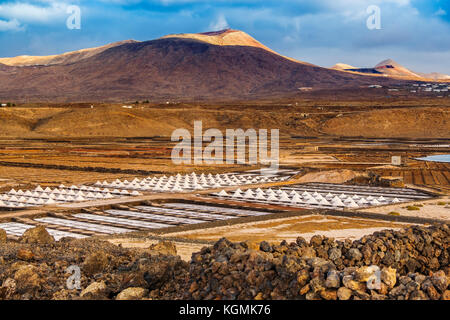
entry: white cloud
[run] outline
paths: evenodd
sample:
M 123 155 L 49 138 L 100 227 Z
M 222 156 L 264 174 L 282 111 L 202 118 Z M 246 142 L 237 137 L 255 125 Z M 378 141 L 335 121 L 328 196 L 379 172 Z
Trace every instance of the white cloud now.
M 434 14 L 437 16 L 445 16 L 447 14 L 446 11 L 441 8 L 439 8 Z
M 229 25 L 224 15 L 222 14 L 220 14 L 215 21 L 212 22 L 209 26 L 209 31 L 217 31 L 229 28 Z
M 20 31 L 24 30 L 24 28 L 17 19 L 13 19 L 8 21 L 4 20 L 0 20 L 0 31 Z
M 66 12 L 67 4 L 62 2 L 53 2 L 48 5 L 44 7 L 28 3 L 16 2 L 18 3 L 8 3 L 0 5 L 0 17 L 13 20 L 15 19 L 21 22 L 26 23 L 46 23 L 54 21 L 62 18 L 67 16 Z

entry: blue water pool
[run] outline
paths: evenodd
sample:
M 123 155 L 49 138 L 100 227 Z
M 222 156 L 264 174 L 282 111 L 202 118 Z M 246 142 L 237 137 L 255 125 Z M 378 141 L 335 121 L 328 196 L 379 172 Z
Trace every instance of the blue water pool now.
M 445 154 L 443 155 L 436 155 L 419 158 L 415 158 L 418 160 L 428 161 L 437 162 L 450 162 L 450 154 Z

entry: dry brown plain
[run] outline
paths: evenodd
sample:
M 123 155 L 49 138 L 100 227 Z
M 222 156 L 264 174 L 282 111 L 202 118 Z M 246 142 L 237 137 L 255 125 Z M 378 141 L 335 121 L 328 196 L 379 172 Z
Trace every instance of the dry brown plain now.
M 155 175 L 197 172 L 214 173 L 250 170 L 258 167 L 235 165 L 174 165 L 170 158 L 173 145 L 169 138 L 174 129 L 185 128 L 191 131 L 194 120 L 203 120 L 203 130 L 210 128 L 226 129 L 247 128 L 280 129 L 280 166 L 299 171 L 295 182 L 369 183 L 370 175 L 401 177 L 407 186 L 422 188 L 446 195 L 450 192 L 450 164 L 418 161 L 413 158 L 436 154 L 450 153 L 450 99 L 409 100 L 391 99 L 367 101 L 337 101 L 319 100 L 286 101 L 282 103 L 244 103 L 237 105 L 219 105 L 174 104 L 164 105 L 134 104 L 131 110 L 118 105 L 92 104 L 46 105 L 27 104 L 0 110 L 0 191 L 15 188 L 28 189 L 37 185 L 54 186 L 61 184 L 88 184 L 100 180 L 129 179 Z M 254 242 L 267 238 L 275 242 L 301 234 L 307 236 L 317 232 L 342 237 L 357 237 L 381 228 L 400 228 L 402 224 L 370 219 L 332 218 L 320 217 L 319 221 L 302 221 L 303 217 L 271 222 L 259 222 L 242 229 L 233 226 L 211 227 L 210 231 L 178 233 L 184 241 L 199 240 L 211 241 L 227 235 L 236 240 L 250 240 Z M 416 212 L 400 212 L 404 216 L 412 215 L 431 218 L 439 218 L 448 215 L 448 208 L 440 205 L 438 212 L 431 205 Z M 112 242 L 132 246 L 148 245 L 142 233 L 133 238 L 111 238 Z M 403 157 L 403 166 L 391 166 L 390 162 L 393 155 Z M 394 209 L 381 207 L 372 212 L 387 214 Z M 190 250 L 183 241 L 183 254 L 188 257 Z M 197 249 L 201 244 L 192 244 L 192 250 Z M 254 232 L 246 233 L 251 227 Z
M 171 149 L 174 143 L 170 141 L 170 135 L 176 128 L 185 128 L 191 131 L 194 120 L 202 120 L 204 129 L 217 128 L 224 132 L 228 128 L 255 128 L 280 129 L 280 164 L 300 169 L 305 173 L 313 171 L 348 170 L 366 173 L 370 171 L 383 176 L 401 176 L 407 184 L 432 187 L 446 191 L 450 186 L 449 164 L 417 161 L 413 158 L 433 154 L 448 153 L 450 137 L 450 99 L 435 100 L 354 102 L 350 101 L 290 101 L 282 104 L 208 105 L 156 105 L 144 104 L 134 105 L 133 109 L 125 109 L 118 105 L 94 105 L 92 109 L 89 104 L 59 105 L 20 105 L 16 108 L 0 108 L 0 186 L 28 183 L 83 183 L 95 180 L 123 178 L 154 174 L 197 171 L 210 172 L 237 170 L 239 166 L 175 166 L 170 162 Z M 401 155 L 404 160 L 404 167 L 388 166 L 392 155 Z

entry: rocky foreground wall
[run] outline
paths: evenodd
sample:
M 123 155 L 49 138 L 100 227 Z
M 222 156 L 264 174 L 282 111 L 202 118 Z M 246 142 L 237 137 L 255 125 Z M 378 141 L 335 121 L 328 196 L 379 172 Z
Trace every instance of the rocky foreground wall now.
M 413 227 L 400 231 L 382 231 L 353 242 L 349 241 L 342 242 L 314 235 L 308 244 L 301 236 L 294 244 L 283 242 L 279 245 L 271 245 L 262 241 L 259 251 L 249 250 L 245 244 L 234 244 L 223 238 L 211 248 L 205 248 L 199 253 L 193 255 L 190 271 L 190 288 L 185 297 L 196 299 L 321 299 L 340 300 L 357 299 L 450 299 L 450 292 L 447 288 L 450 274 L 449 263 L 449 252 L 450 234 L 448 225 L 428 227 Z
M 390 299 L 419 299 L 450 300 L 449 285 L 450 279 L 449 257 L 450 230 L 447 224 L 427 227 L 415 226 L 399 231 L 385 230 L 363 238 L 357 241 L 336 241 L 316 235 L 308 243 L 300 236 L 295 243 L 275 245 L 262 241 L 258 250 L 250 249 L 246 243 L 233 243 L 223 239 L 193 255 L 190 263 L 182 261 L 176 254 L 176 250 L 171 243 L 162 243 L 147 249 L 127 249 L 94 239 L 83 240 L 65 239 L 55 242 L 42 227 L 28 230 L 19 242 L 5 241 L 0 230 L 0 299 L 258 299 L 325 299 L 329 300 Z M 73 287 L 76 283 L 76 269 L 80 270 L 79 289 Z

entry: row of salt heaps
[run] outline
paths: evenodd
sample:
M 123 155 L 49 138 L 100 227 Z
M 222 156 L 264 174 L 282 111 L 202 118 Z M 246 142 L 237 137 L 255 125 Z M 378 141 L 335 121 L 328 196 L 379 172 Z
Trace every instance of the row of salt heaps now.
M 219 188 L 227 186 L 234 186 L 252 184 L 273 182 L 285 178 L 283 177 L 279 177 L 251 176 L 227 174 L 218 174 L 214 175 L 210 174 L 205 175 L 204 173 L 197 175 L 194 171 L 194 173 L 187 175 L 178 174 L 175 176 L 149 177 L 141 180 L 137 178 L 131 181 L 126 180 L 122 181 L 118 179 L 112 182 L 104 181 L 103 182 L 97 181 L 95 185 L 97 186 L 115 188 L 121 188 L 133 190 L 161 192 L 181 192 L 186 191 Z
M 285 204 L 302 207 L 302 206 L 346 208 L 355 208 L 381 205 L 383 204 L 398 203 L 401 201 L 397 198 L 386 198 L 382 196 L 377 198 L 372 196 L 362 197 L 364 196 L 332 193 L 325 194 L 316 192 L 312 193 L 305 191 L 302 193 L 293 190 L 289 192 L 279 189 L 275 191 L 269 188 L 270 189 L 263 190 L 259 188 L 255 190 L 248 188 L 245 192 L 239 189 L 229 193 L 223 190 L 215 195 L 220 197 L 242 199 L 249 201 L 254 201 L 276 203 Z
M 27 191 L 11 189 L 8 193 L 0 195 L 0 207 L 17 208 L 29 207 L 43 205 L 48 205 L 61 203 L 108 199 L 124 196 L 135 196 L 142 195 L 136 191 L 130 192 L 126 190 L 113 189 L 83 186 L 74 186 L 68 187 L 61 185 L 57 188 L 52 189 L 48 187 L 44 189 L 40 186 L 36 187 L 33 191 L 27 190 Z

